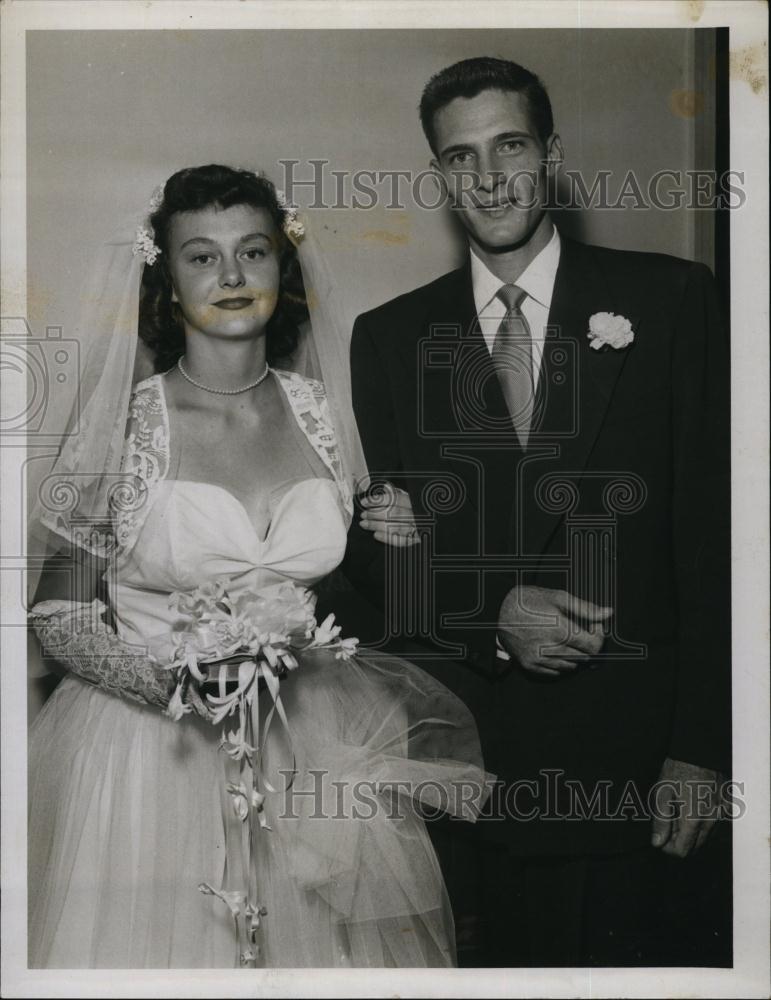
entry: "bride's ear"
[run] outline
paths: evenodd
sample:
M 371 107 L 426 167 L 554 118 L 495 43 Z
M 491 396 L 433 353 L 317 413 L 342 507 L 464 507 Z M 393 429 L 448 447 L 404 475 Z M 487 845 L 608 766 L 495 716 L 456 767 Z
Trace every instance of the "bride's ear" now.
M 178 304 L 179 300 L 175 289 L 173 283 L 171 285 L 171 302 Z

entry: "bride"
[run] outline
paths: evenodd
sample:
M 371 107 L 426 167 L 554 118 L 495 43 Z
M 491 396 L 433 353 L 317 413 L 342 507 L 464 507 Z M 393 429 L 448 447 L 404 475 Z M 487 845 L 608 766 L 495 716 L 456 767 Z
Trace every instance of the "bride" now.
M 168 180 L 134 242 L 114 239 L 100 257 L 94 348 L 83 377 L 84 406 L 78 432 L 67 438 L 33 518 L 64 546 L 41 581 L 31 621 L 44 649 L 67 673 L 32 725 L 29 755 L 29 959 L 31 967 L 438 966 L 454 964 L 454 929 L 441 874 L 416 802 L 473 819 L 484 793 L 471 806 L 449 793 L 461 785 L 485 786 L 475 726 L 466 708 L 440 684 L 409 662 L 364 650 L 346 659 L 322 648 L 302 655 L 275 695 L 258 694 L 260 805 L 253 809 L 232 754 L 224 753 L 204 699 L 187 688 L 186 703 L 167 710 L 178 679 L 168 668 L 180 612 L 169 596 L 226 581 L 229 594 L 275 594 L 290 581 L 307 594 L 342 561 L 352 509 L 352 421 L 341 399 L 283 359 L 300 356 L 299 329 L 305 307 L 296 243 L 302 260 L 302 225 L 267 179 L 247 171 L 209 166 L 181 170 Z M 338 374 L 323 325 L 315 326 L 305 357 L 321 358 L 316 368 L 333 384 Z M 154 355 L 156 374 L 130 387 L 138 332 Z M 269 726 L 269 705 L 286 723 Z M 318 307 L 325 299 L 320 286 L 309 290 Z M 316 272 L 302 261 L 306 285 Z

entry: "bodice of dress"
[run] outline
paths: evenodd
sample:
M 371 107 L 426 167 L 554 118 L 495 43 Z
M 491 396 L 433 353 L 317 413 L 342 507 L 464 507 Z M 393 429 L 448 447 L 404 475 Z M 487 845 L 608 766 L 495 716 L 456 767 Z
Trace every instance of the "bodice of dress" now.
M 329 477 L 307 476 L 289 481 L 271 492 L 270 519 L 265 536 L 261 537 L 240 500 L 220 485 L 169 478 L 169 425 L 161 376 L 155 376 L 138 385 L 132 401 L 124 469 L 138 476 L 142 503 L 127 504 L 117 519 L 118 557 L 107 580 L 117 629 L 125 640 L 149 645 L 155 656 L 164 657 L 176 615 L 169 607 L 169 595 L 176 591 L 188 591 L 217 578 L 228 577 L 228 589 L 235 598 L 243 591 L 261 592 L 289 581 L 310 587 L 340 564 L 345 551 L 350 498 L 338 464 L 333 431 L 324 410 L 319 384 L 291 373 L 276 373 L 299 427 L 323 463 Z

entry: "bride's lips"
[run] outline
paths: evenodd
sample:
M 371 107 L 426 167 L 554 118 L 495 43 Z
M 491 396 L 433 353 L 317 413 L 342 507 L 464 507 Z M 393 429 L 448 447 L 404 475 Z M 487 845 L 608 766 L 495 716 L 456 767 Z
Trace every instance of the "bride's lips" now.
M 236 297 L 234 298 L 229 298 L 217 301 L 213 304 L 218 308 L 230 310 L 237 310 L 245 308 L 252 304 L 254 299 L 246 297 Z

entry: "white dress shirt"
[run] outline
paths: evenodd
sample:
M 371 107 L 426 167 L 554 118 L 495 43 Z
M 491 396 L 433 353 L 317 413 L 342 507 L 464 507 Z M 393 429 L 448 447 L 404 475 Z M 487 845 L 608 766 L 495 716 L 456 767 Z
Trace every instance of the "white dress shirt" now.
M 520 304 L 520 308 L 530 328 L 532 341 L 533 386 L 537 386 L 540 371 L 545 335 L 561 248 L 559 235 L 555 227 L 550 241 L 529 264 L 514 284 L 527 294 Z M 483 336 L 491 354 L 497 331 L 506 312 L 505 304 L 496 296 L 505 283 L 493 273 L 471 249 L 471 276 L 476 311 Z
M 537 387 L 541 366 L 546 330 L 561 249 L 559 234 L 554 227 L 550 241 L 529 264 L 514 283 L 526 294 L 519 306 L 530 328 L 532 341 L 532 363 L 533 385 Z M 498 328 L 506 312 L 505 304 L 496 295 L 505 282 L 493 274 L 471 249 L 471 272 L 474 300 L 480 327 L 488 349 L 491 353 Z M 510 660 L 509 656 L 496 636 L 496 654 L 499 659 Z

